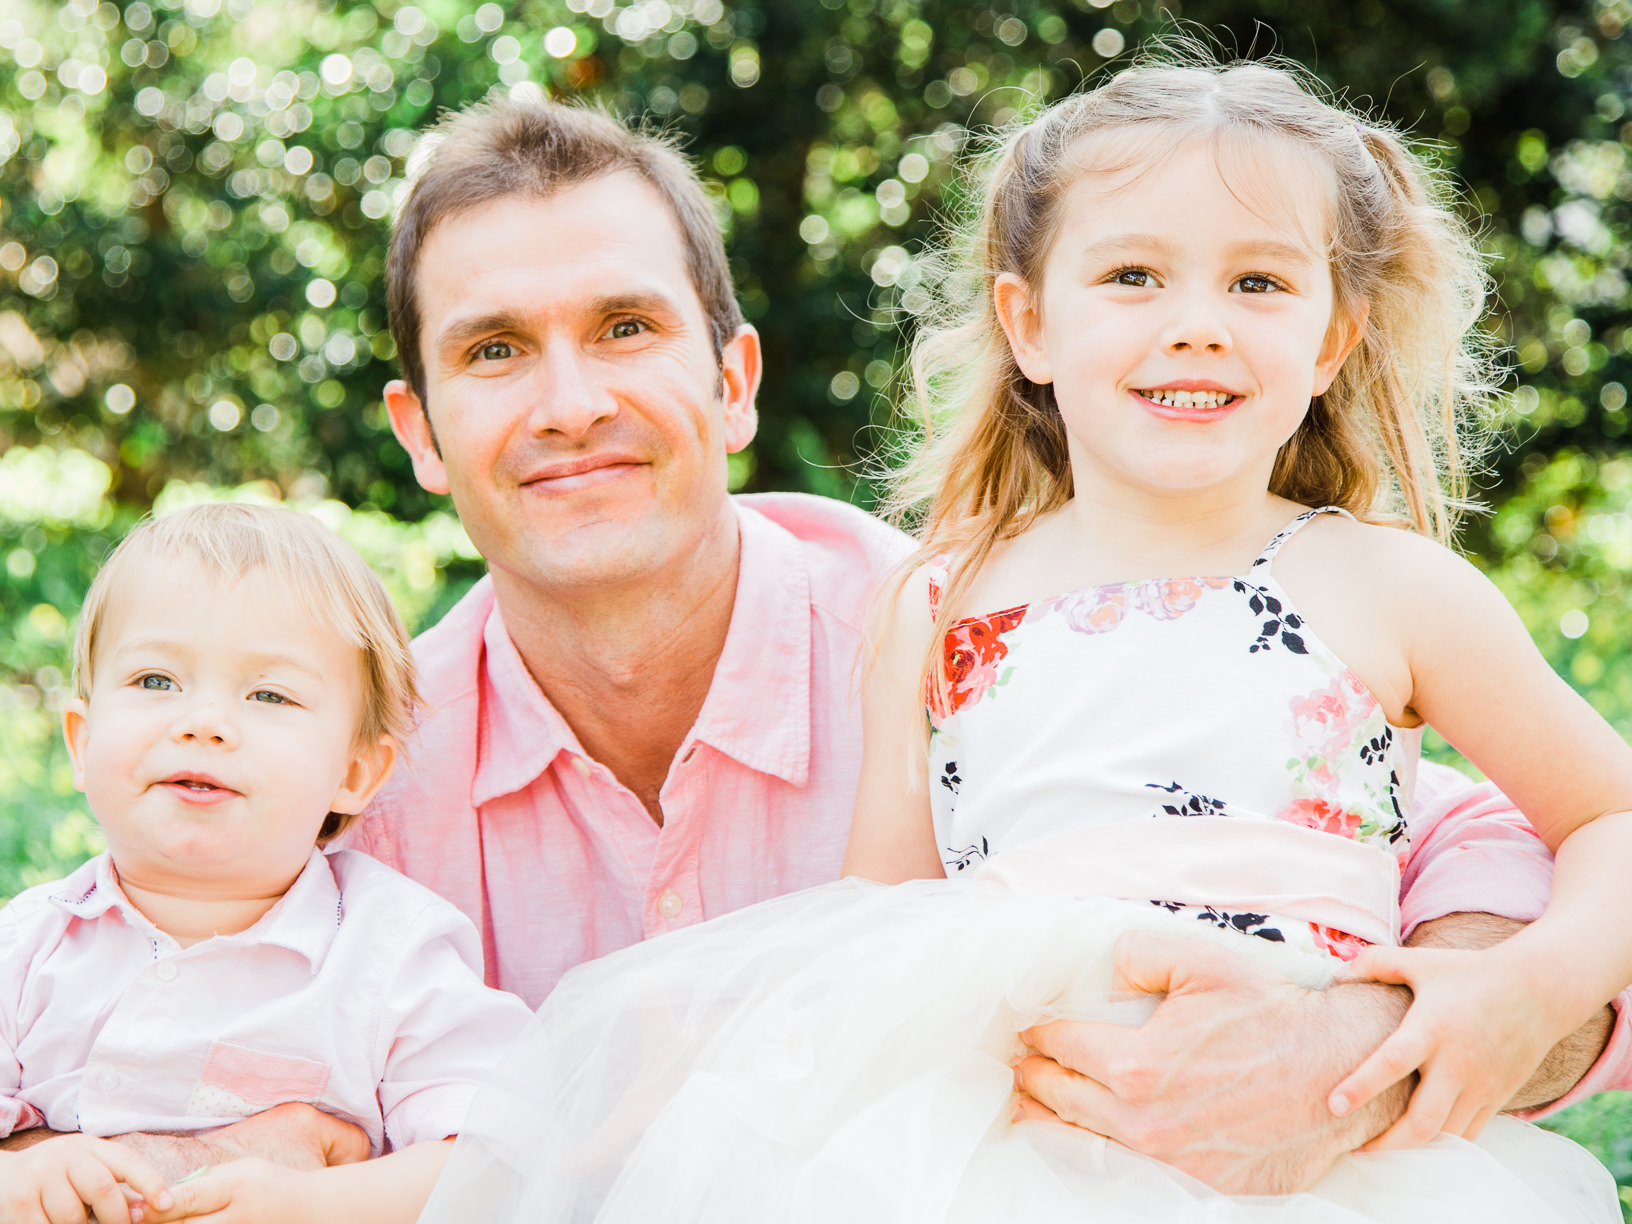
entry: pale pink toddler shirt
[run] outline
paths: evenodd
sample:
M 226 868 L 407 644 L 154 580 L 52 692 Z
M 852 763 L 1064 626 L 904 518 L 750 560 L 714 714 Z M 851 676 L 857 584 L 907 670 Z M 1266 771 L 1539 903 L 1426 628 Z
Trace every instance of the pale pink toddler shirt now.
M 183 947 L 152 924 L 125 898 L 108 855 L 96 856 L 64 880 L 30 888 L 0 911 L 0 1135 L 37 1126 L 104 1136 L 136 1131 L 184 1133 L 227 1125 L 284 1102 L 305 1102 L 358 1126 L 368 1135 L 372 1153 L 456 1134 L 481 1080 L 531 1017 L 520 1000 L 483 986 L 477 934 L 455 907 L 360 852 L 314 853 L 287 893 L 253 927 Z

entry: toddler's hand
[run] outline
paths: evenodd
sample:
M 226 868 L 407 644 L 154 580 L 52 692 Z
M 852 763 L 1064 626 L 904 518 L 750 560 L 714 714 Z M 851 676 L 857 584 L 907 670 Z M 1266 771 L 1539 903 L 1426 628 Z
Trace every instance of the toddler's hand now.
M 14 1153 L 0 1153 L 0 1224 L 83 1224 L 91 1212 L 100 1224 L 143 1224 L 155 1207 L 171 1205 L 164 1179 L 147 1163 L 117 1142 L 78 1134 L 64 1134 Z
M 310 1218 L 297 1192 L 310 1175 L 256 1158 L 243 1158 L 190 1175 L 171 1185 L 169 1192 L 174 1202 L 165 1210 L 148 1209 L 139 1224 L 160 1224 L 206 1216 L 211 1224 L 284 1224 Z
M 1526 1082 L 1559 1037 L 1569 1030 L 1548 1009 L 1542 987 L 1497 950 L 1467 951 L 1376 946 L 1366 950 L 1350 965 L 1347 978 L 1410 985 L 1415 999 L 1397 1031 L 1331 1092 L 1328 1103 L 1333 1113 L 1342 1117 L 1415 1071 L 1420 1077 L 1405 1115 L 1361 1150 L 1382 1150 L 1421 1146 L 1442 1132 L 1473 1139 Z

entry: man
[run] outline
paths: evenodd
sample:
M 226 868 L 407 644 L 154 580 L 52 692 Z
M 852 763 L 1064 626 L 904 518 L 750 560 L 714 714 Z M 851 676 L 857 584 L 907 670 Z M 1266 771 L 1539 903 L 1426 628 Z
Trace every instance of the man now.
M 669 146 L 588 110 L 498 101 L 446 118 L 396 223 L 389 266 L 392 325 L 405 378 L 385 391 L 390 417 L 424 487 L 449 494 L 491 574 L 415 646 L 431 711 L 408 763 L 364 820 L 361 844 L 457 902 L 482 928 L 490 980 L 537 1004 L 567 967 L 651 935 L 837 875 L 860 753 L 852 668 L 869 592 L 903 548 L 900 539 L 848 507 L 805 497 L 729 498 L 724 457 L 752 440 L 760 368 L 757 338 L 736 312 L 714 216 L 692 172 Z M 1325 1107 L 1324 1092 L 1397 1024 L 1406 1000 L 1394 989 L 1363 983 L 1312 996 L 1265 978 L 1225 952 L 1131 942 L 1124 971 L 1138 986 L 1170 993 L 1154 1019 L 1132 1036 L 1072 1023 L 1046 1026 L 1021 1074 L 1035 1101 L 1233 1189 L 1289 1188 L 1386 1126 L 1405 1094 L 1339 1121 Z M 1423 805 L 1439 854 L 1418 856 L 1406 909 L 1425 940 L 1492 941 L 1517 924 L 1444 916 L 1495 905 L 1504 888 L 1467 889 L 1503 857 L 1533 864 L 1536 839 L 1478 811 L 1507 806 L 1466 789 Z M 1547 1102 L 1575 1080 L 1604 1043 L 1608 1014 L 1522 1102 Z M 1546 887 L 1522 866 L 1506 897 L 1517 920 L 1537 916 Z

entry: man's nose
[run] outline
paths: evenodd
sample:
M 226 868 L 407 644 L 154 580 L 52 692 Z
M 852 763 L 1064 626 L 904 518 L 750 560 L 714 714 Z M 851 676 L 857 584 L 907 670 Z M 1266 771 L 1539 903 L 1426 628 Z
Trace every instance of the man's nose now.
M 572 342 L 559 342 L 546 349 L 535 380 L 531 425 L 534 434 L 556 433 L 571 438 L 582 437 L 597 424 L 616 415 L 619 403 L 607 383 L 607 372 L 600 363 Z

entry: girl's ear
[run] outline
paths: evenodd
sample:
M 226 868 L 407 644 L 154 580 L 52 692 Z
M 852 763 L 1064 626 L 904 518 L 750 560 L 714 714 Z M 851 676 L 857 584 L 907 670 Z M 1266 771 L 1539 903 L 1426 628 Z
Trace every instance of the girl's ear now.
M 1016 362 L 1022 373 L 1032 382 L 1038 384 L 1052 383 L 1054 376 L 1043 341 L 1042 326 L 1039 304 L 1029 285 L 1016 274 L 1005 272 L 996 277 L 993 290 L 994 310 L 1007 338 Z
M 397 745 L 391 737 L 382 735 L 374 744 L 356 746 L 346 774 L 329 806 L 330 811 L 353 816 L 362 812 L 389 775 L 397 754 Z
M 1322 348 L 1317 360 L 1312 394 L 1317 396 L 1326 393 L 1343 364 L 1363 337 L 1369 313 L 1369 302 L 1362 300 L 1350 311 L 1335 313 L 1328 328 Z

